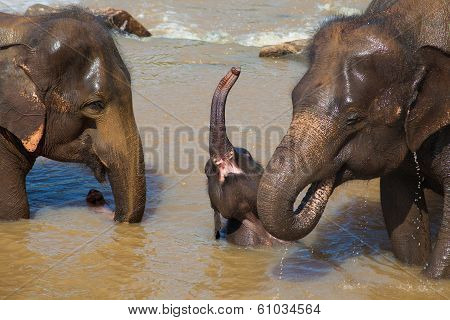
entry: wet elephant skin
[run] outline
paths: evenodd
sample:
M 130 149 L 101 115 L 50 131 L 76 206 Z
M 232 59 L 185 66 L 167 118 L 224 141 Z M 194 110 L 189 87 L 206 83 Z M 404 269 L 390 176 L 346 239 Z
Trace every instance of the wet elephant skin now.
M 140 222 L 144 211 L 146 192 L 145 174 L 142 147 L 133 113 L 130 75 L 107 28 L 100 19 L 78 8 L 69 8 L 53 13 L 30 17 L 12 15 L 0 13 L 0 174 L 3 187 L 0 191 L 0 218 L 12 220 L 29 217 L 29 208 L 25 187 L 25 177 L 39 156 L 59 161 L 81 163 L 91 168 L 97 179 L 102 182 L 108 177 L 114 196 L 116 206 L 115 221 Z

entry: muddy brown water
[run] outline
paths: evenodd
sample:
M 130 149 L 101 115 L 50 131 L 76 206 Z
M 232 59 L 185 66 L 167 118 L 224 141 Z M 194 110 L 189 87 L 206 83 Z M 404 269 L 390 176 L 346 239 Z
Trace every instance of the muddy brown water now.
M 347 183 L 334 193 L 316 230 L 303 240 L 287 247 L 265 248 L 241 248 L 213 239 L 213 219 L 206 191 L 203 167 L 207 157 L 207 130 L 211 97 L 217 83 L 231 66 L 242 66 L 242 75 L 228 98 L 227 119 L 234 145 L 246 147 L 265 165 L 288 125 L 291 113 L 290 92 L 307 68 L 301 59 L 258 59 L 259 46 L 306 36 L 328 15 L 336 13 L 355 13 L 366 7 L 368 1 L 271 1 L 228 1 L 219 4 L 215 1 L 82 1 L 89 7 L 115 6 L 125 8 L 146 24 L 156 37 L 146 40 L 118 37 L 118 45 L 132 73 L 135 114 L 143 138 L 147 164 L 148 198 L 144 222 L 134 225 L 112 223 L 106 216 L 90 211 L 83 201 L 90 187 L 104 191 L 109 204 L 114 205 L 109 185 L 99 185 L 85 168 L 40 159 L 28 178 L 28 189 L 33 219 L 14 222 L 0 222 L 0 298 L 15 299 L 283 299 L 445 299 L 450 297 L 450 281 L 429 281 L 421 276 L 420 269 L 402 265 L 392 255 L 380 210 L 378 181 Z M 429 193 L 431 212 L 439 211 L 439 198 Z M 26 5 L 9 1 L 10 7 L 0 7 L 4 10 L 23 10 Z

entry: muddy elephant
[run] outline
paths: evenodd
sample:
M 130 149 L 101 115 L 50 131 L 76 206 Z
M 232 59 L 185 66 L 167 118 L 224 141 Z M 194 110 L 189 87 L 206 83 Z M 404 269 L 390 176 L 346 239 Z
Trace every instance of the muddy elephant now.
M 222 231 L 229 242 L 242 246 L 271 245 L 279 242 L 279 240 L 270 235 L 263 227 L 257 213 L 257 194 L 259 182 L 264 170 L 260 164 L 256 161 L 246 149 L 234 147 L 228 138 L 225 120 L 225 107 L 228 94 L 240 75 L 240 68 L 232 68 L 220 82 L 215 91 L 211 104 L 209 149 L 210 157 L 205 166 L 205 172 L 207 179 L 209 196 L 214 215 L 215 228 L 214 232 L 216 239 L 220 238 L 220 234 L 222 227 L 222 218 L 227 219 Z
M 135 121 L 133 111 L 130 75 L 106 26 L 91 14 L 76 8 L 62 9 L 55 13 L 30 17 L 24 17 L 0 13 L 0 178 L 2 185 L 0 192 L 0 218 L 12 220 L 29 217 L 29 207 L 25 187 L 26 176 L 39 156 L 59 161 L 85 164 L 92 169 L 97 179 L 102 182 L 108 177 L 113 193 L 116 207 L 115 221 L 140 222 L 144 211 L 146 195 L 145 171 L 141 141 Z
M 334 189 L 348 180 L 381 178 L 381 199 L 382 209 L 394 254 L 404 262 L 426 266 L 425 273 L 432 278 L 448 277 L 450 258 L 450 72 L 449 0 L 400 0 L 396 1 L 375 1 L 363 15 L 335 18 L 324 24 L 315 35 L 308 49 L 309 68 L 292 92 L 293 114 L 289 129 L 274 153 L 260 181 L 257 208 L 262 224 L 275 237 L 285 240 L 297 240 L 309 234 L 316 226 Z M 430 188 L 444 197 L 443 219 L 434 250 L 430 242 L 429 219 L 422 188 Z M 300 206 L 294 211 L 294 203 L 301 190 L 311 185 Z

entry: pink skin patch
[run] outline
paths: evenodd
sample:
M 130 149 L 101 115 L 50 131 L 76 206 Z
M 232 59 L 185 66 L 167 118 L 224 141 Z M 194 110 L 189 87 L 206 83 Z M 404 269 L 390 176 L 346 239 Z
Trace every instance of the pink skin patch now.
M 233 151 L 226 153 L 224 159 L 220 157 L 214 157 L 213 162 L 217 167 L 219 170 L 219 180 L 222 184 L 223 183 L 226 177 L 230 174 L 243 174 L 243 171 L 235 164 L 233 160 L 234 156 L 234 152 Z
M 26 138 L 21 141 L 28 152 L 34 152 L 36 149 L 43 135 L 43 133 L 44 127 L 42 123 L 36 131 Z

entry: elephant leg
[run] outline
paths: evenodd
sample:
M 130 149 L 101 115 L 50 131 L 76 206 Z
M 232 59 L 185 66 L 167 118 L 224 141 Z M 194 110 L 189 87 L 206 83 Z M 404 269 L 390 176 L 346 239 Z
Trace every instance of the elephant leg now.
M 400 260 L 408 264 L 421 265 L 425 265 L 431 250 L 430 229 L 428 212 L 426 206 L 423 190 L 418 190 L 418 183 L 416 177 L 409 177 L 397 172 L 382 177 L 380 181 L 381 199 L 382 210 L 387 229 L 391 242 L 394 255 Z
M 220 213 L 216 210 L 214 210 L 214 235 L 215 239 L 219 239 L 220 237 L 220 232 L 222 228 L 222 223 Z
M 241 246 L 269 246 L 273 244 L 273 237 L 271 237 L 263 227 L 259 220 L 257 224 L 245 218 L 242 222 L 234 219 L 228 219 L 226 229 L 227 237 L 227 241 L 234 244 Z
M 31 169 L 32 163 L 28 160 L 26 156 L 16 149 L 14 145 L 8 141 L 0 134 L 0 179 L 1 183 L 0 192 L 0 220 L 17 220 L 23 218 L 28 219 L 30 214 L 28 200 L 26 192 L 26 176 Z
M 425 272 L 426 275 L 432 278 L 450 278 L 450 177 L 444 181 L 444 205 L 443 210 L 442 221 L 435 246 L 430 257 L 430 259 Z

